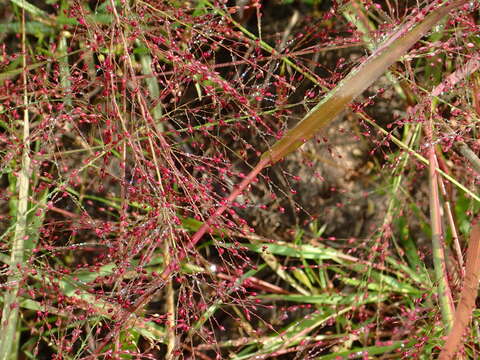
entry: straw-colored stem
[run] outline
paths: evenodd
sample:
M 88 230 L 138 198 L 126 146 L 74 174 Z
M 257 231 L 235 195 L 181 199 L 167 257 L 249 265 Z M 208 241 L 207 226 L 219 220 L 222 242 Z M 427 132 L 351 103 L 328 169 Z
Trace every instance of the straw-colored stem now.
M 438 166 L 435 151 L 435 147 L 433 144 L 433 121 L 431 117 L 425 128 L 427 140 L 430 144 L 428 149 L 429 159 L 430 214 L 431 221 L 432 241 L 432 248 L 435 278 L 437 285 L 437 292 L 443 320 L 444 327 L 449 331 L 453 324 L 453 314 L 455 310 L 450 288 L 448 282 L 446 267 L 446 262 L 444 250 L 442 224 L 440 205 L 439 186 L 439 181 L 438 174 L 436 170 Z
M 449 226 L 451 231 L 453 244 L 456 254 L 460 272 L 460 274 L 463 278 L 465 274 L 463 257 L 459 239 L 458 233 L 454 219 L 451 203 L 448 199 L 447 194 L 445 183 L 443 179 L 439 177 L 438 180 L 440 188 L 442 192 L 442 196 L 444 197 L 445 201 L 445 210 Z
M 30 166 L 30 158 L 29 154 L 30 144 L 30 131 L 28 105 L 27 84 L 27 71 L 23 71 L 23 79 L 24 93 L 23 100 L 24 106 L 23 129 L 23 151 L 22 155 L 21 168 L 18 174 L 17 186 L 18 194 L 18 200 L 15 230 L 12 242 L 11 249 L 10 264 L 9 268 L 10 274 L 7 281 L 9 285 L 9 291 L 5 294 L 1 321 L 0 354 L 0 360 L 12 359 L 12 346 L 16 340 L 15 336 L 17 328 L 18 318 L 19 312 L 18 299 L 22 274 L 21 268 L 24 260 L 25 238 L 27 231 L 28 194 L 29 190 Z M 26 69 L 26 47 L 25 24 L 25 17 L 24 10 L 22 10 L 22 40 L 23 68 Z
M 175 322 L 176 321 L 175 298 L 173 283 L 171 279 L 166 280 L 166 302 L 167 318 L 166 329 L 168 342 L 167 343 L 167 349 L 166 360 L 174 359 L 174 351 L 176 347 Z M 169 266 L 172 260 L 170 254 L 170 246 L 168 242 L 169 241 L 165 241 L 165 262 L 166 266 Z

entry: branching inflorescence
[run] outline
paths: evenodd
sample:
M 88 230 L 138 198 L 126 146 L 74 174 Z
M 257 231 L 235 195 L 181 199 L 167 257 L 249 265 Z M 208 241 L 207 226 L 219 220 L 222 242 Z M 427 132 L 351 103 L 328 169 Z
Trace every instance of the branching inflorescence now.
M 441 351 L 445 333 L 459 317 L 465 329 L 465 314 L 455 315 L 456 290 L 466 277 L 462 252 L 478 207 L 476 123 L 479 115 L 478 44 L 478 4 L 465 1 L 386 1 L 212 2 L 123 1 L 14 1 L 2 6 L 0 70 L 0 130 L 2 182 L 0 201 L 2 302 L 3 306 L 0 358 L 158 358 L 315 358 L 421 354 Z M 473 355 L 479 347 L 466 336 L 464 349 L 456 342 L 454 350 Z

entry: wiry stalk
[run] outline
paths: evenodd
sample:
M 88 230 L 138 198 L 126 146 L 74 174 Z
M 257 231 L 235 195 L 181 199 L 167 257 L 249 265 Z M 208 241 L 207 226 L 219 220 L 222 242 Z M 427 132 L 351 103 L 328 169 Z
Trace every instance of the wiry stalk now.
M 23 64 L 23 83 L 24 89 L 23 100 L 24 106 L 23 129 L 23 151 L 22 155 L 21 168 L 18 174 L 17 186 L 18 192 L 18 203 L 15 230 L 11 247 L 10 266 L 10 274 L 7 281 L 10 287 L 9 291 L 5 294 L 1 321 L 0 348 L 0 360 L 6 360 L 11 358 L 12 344 L 14 343 L 19 311 L 18 298 L 22 273 L 21 269 L 24 260 L 25 238 L 27 231 L 27 222 L 28 200 L 30 169 L 30 158 L 29 153 L 30 143 L 29 139 L 30 133 L 27 87 L 26 52 L 25 13 L 22 9 L 22 42 Z
M 432 237 L 432 245 L 433 259 L 435 275 L 435 279 L 437 283 L 437 291 L 444 325 L 447 330 L 451 329 L 453 322 L 453 314 L 455 309 L 451 292 L 447 277 L 445 253 L 444 249 L 441 213 L 439 195 L 439 183 L 438 174 L 436 170 L 438 166 L 435 151 L 435 147 L 433 143 L 433 121 L 431 117 L 425 128 L 427 139 L 429 143 L 429 166 L 430 210 Z

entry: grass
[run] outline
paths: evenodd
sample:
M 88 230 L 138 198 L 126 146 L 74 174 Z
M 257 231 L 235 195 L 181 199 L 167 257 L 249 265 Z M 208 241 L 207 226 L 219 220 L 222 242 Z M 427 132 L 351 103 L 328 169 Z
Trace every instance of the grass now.
M 2 6 L 0 69 L 0 139 L 2 155 L 0 205 L 0 264 L 2 316 L 0 338 L 0 359 L 188 358 L 277 359 L 402 358 L 474 358 L 478 355 L 476 296 L 476 228 L 470 233 L 479 210 L 477 141 L 478 105 L 478 3 L 427 1 L 420 4 L 395 1 L 335 3 L 329 8 L 325 1 L 290 4 L 271 2 L 229 6 L 216 2 L 89 1 L 12 1 Z M 299 17 L 298 6 L 309 10 Z
M 25 15 L 22 11 L 22 60 L 24 72 L 23 75 L 23 122 L 21 166 L 16 188 L 18 189 L 18 200 L 11 211 L 15 213 L 15 229 L 12 241 L 10 253 L 10 271 L 7 281 L 10 288 L 4 295 L 3 300 L 2 321 L 0 343 L 0 359 L 5 360 L 10 358 L 11 354 L 17 351 L 19 341 L 17 332 L 19 309 L 17 304 L 22 280 L 22 269 L 24 266 L 24 254 L 28 239 L 27 230 L 28 224 L 27 220 L 29 203 L 28 199 L 29 195 L 29 184 L 31 168 L 31 160 L 29 152 L 30 144 L 30 129 L 29 102 L 27 94 L 26 57 Z

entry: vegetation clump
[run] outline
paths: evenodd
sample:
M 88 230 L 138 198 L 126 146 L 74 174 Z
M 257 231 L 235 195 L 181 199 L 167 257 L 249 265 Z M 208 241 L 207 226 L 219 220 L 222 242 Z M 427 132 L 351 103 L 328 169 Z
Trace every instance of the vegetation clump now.
M 480 163 L 477 122 L 480 115 L 479 3 L 474 1 L 324 0 L 217 1 L 89 0 L 12 0 L 0 5 L 0 177 L 0 277 L 1 285 L 0 360 L 35 359 L 271 359 L 476 358 L 480 352 L 477 340 L 479 315 L 475 305 L 479 279 L 480 235 L 478 224 Z

